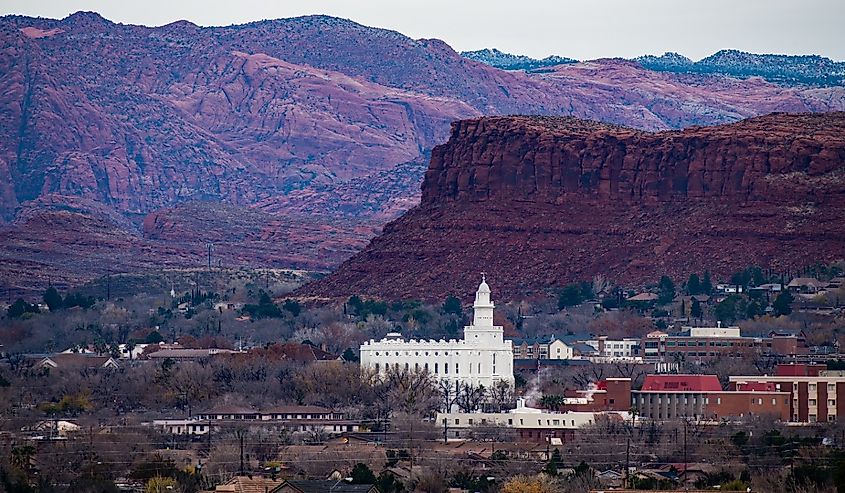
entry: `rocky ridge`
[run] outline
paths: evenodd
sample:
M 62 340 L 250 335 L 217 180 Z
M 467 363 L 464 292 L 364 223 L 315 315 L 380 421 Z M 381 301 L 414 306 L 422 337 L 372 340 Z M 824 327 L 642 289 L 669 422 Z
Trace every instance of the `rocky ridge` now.
M 756 54 L 733 50 L 722 50 L 699 61 L 695 62 L 677 53 L 666 53 L 661 56 L 647 55 L 633 59 L 644 67 L 653 70 L 681 73 L 716 74 L 742 78 L 757 77 L 780 84 L 791 85 L 841 86 L 845 81 L 845 62 L 836 62 L 828 58 L 817 55 L 798 55 Z
M 466 51 L 459 53 L 462 57 L 501 69 L 506 70 L 531 70 L 544 67 L 579 62 L 577 60 L 570 58 L 553 55 L 540 59 L 531 58 L 525 55 L 517 55 L 506 53 L 494 48 L 490 49 L 486 49 L 471 51 Z
M 385 227 L 383 233 L 329 276 L 306 287 L 302 294 L 320 296 L 345 296 L 357 294 L 387 298 L 418 298 L 438 301 L 448 294 L 470 295 L 477 273 L 484 271 L 495 284 L 498 299 L 506 300 L 547 291 L 600 274 L 628 285 L 652 283 L 665 273 L 678 279 L 705 269 L 724 275 L 754 264 L 778 269 L 795 268 L 810 262 L 840 259 L 845 253 L 845 224 L 840 217 L 845 203 L 845 112 L 822 115 L 776 114 L 713 127 L 697 127 L 679 131 L 650 132 L 569 118 L 517 117 L 489 117 L 455 122 L 449 143 L 435 148 L 425 177 L 421 204 Z

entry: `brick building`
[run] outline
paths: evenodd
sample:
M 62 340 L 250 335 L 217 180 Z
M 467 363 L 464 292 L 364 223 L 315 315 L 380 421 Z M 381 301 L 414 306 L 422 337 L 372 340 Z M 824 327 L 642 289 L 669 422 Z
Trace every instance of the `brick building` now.
M 737 419 L 753 415 L 768 416 L 788 422 L 790 414 L 790 394 L 770 387 L 750 387 L 723 391 L 716 375 L 647 375 L 641 390 L 632 392 L 632 404 L 640 417 L 655 420 L 665 420 L 688 417 L 703 420 L 717 421 L 727 419 Z
M 564 411 L 589 412 L 618 411 L 628 412 L 631 408 L 631 378 L 608 378 L 597 382 L 593 388 L 586 390 L 570 391 L 565 394 L 565 401 L 559 410 Z
M 743 358 L 761 356 L 788 356 L 808 354 L 809 350 L 803 333 L 796 334 L 777 332 L 772 332 L 766 337 L 750 337 L 741 335 L 739 326 L 722 327 L 720 323 L 717 327 L 683 327 L 681 332 L 676 334 L 652 333 L 642 340 L 643 354 L 648 361 L 689 361 L 704 362 L 721 358 Z
M 789 415 L 792 422 L 837 422 L 837 416 L 845 416 L 845 372 L 828 370 L 825 365 L 813 364 L 778 365 L 774 376 L 730 376 L 728 386 L 732 389 L 742 390 L 757 387 L 766 386 L 789 394 Z

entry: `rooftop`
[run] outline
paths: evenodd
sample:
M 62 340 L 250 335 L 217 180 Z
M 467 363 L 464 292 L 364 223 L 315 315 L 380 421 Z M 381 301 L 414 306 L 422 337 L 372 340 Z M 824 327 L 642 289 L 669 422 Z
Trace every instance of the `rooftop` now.
M 697 392 L 706 392 L 721 391 L 722 387 L 716 375 L 701 375 L 680 374 L 676 375 L 646 375 L 642 387 L 642 391 Z

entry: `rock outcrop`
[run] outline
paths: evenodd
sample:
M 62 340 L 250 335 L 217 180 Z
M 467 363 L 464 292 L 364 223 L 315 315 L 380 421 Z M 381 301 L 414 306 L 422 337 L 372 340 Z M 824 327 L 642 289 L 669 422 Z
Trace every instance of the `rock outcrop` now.
M 385 227 L 383 233 L 331 275 L 304 288 L 303 294 L 323 296 L 347 296 L 355 293 L 386 298 L 441 299 L 449 293 L 468 295 L 478 272 L 485 271 L 495 282 L 500 300 L 543 292 L 597 275 L 630 285 L 654 282 L 665 273 L 680 280 L 692 272 L 710 271 L 724 275 L 753 264 L 782 270 L 845 257 L 845 113 L 824 114 L 775 114 L 726 125 L 654 133 L 569 118 L 531 117 L 487 117 L 454 123 L 449 143 L 435 148 L 425 177 L 421 204 Z

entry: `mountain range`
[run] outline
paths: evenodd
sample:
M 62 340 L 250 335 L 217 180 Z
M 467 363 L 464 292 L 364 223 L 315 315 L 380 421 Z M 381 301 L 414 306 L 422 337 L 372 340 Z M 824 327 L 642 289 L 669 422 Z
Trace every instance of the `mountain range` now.
M 419 203 L 419 186 L 432 148 L 448 139 L 451 121 L 490 115 L 525 114 L 572 116 L 653 131 L 726 123 L 774 111 L 823 112 L 845 109 L 845 87 L 777 84 L 758 78 L 742 80 L 721 75 L 650 70 L 639 63 L 616 59 L 560 64 L 528 72 L 502 70 L 461 56 L 439 39 L 412 39 L 399 33 L 322 15 L 267 21 L 224 27 L 202 27 L 183 21 L 157 27 L 116 24 L 92 12 L 79 12 L 61 20 L 15 16 L 0 17 L 0 267 L 0 284 L 11 292 L 26 293 L 48 285 L 70 286 L 109 272 L 205 264 L 207 243 L 214 243 L 215 264 L 230 266 L 294 267 L 329 270 L 365 246 L 384 224 Z
M 759 77 L 768 81 L 784 85 L 842 86 L 845 81 L 845 62 L 839 62 L 817 55 L 798 55 L 756 54 L 734 50 L 722 50 L 696 62 L 678 53 L 668 52 L 660 56 L 646 55 L 629 60 L 651 70 L 683 74 L 705 74 L 722 75 L 744 79 L 752 77 Z M 528 71 L 541 70 L 545 67 L 579 62 L 575 59 L 554 55 L 541 59 L 507 53 L 494 48 L 461 52 L 463 57 L 505 70 L 517 70 Z

